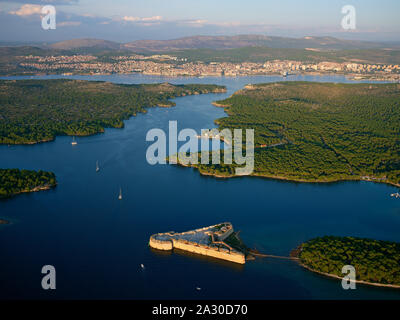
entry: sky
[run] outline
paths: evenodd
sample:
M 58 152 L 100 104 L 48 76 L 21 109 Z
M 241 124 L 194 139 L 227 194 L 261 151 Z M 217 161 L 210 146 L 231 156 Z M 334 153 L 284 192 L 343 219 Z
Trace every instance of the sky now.
M 263 34 L 273 36 L 297 37 L 310 36 L 334 36 L 339 38 L 375 41 L 400 41 L 400 0 L 394 0 L 280 0 L 202 0 L 198 1 L 190 0 L 30 0 L 20 0 L 8 1 L 0 0 L 0 41 L 17 42 L 51 42 L 77 38 L 95 38 L 123 42 L 145 39 L 173 39 L 186 36 L 205 35 Z M 56 10 L 56 29 L 43 30 L 41 21 L 45 14 L 40 13 L 44 5 L 53 5 Z M 351 30 L 343 29 L 341 22 L 345 15 L 341 12 L 344 5 L 352 5 L 355 9 L 356 27 Z

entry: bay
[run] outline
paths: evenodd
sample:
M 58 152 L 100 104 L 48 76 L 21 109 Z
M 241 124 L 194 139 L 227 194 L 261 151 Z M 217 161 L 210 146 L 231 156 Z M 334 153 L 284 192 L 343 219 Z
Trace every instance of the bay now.
M 124 129 L 106 129 L 105 133 L 77 139 L 78 146 L 71 146 L 71 137 L 58 137 L 52 142 L 28 146 L 0 146 L 0 168 L 48 169 L 56 174 L 59 184 L 54 190 L 22 195 L 0 202 L 0 217 L 10 220 L 13 224 L 0 226 L 0 299 L 198 299 L 400 299 L 400 291 L 359 285 L 356 290 L 343 290 L 339 281 L 319 276 L 303 269 L 294 262 L 275 259 L 259 259 L 247 262 L 244 266 L 188 254 L 156 252 L 148 247 L 149 236 L 154 233 L 173 230 L 178 232 L 226 221 L 231 221 L 247 245 L 271 254 L 285 255 L 302 242 L 314 237 L 326 235 L 348 235 L 400 242 L 400 201 L 389 196 L 398 189 L 389 185 L 366 182 L 345 182 L 326 184 L 307 184 L 248 177 L 221 179 L 201 176 L 196 170 L 169 165 L 149 165 L 146 160 L 146 150 L 150 144 L 145 139 L 147 131 L 154 128 L 168 129 L 168 121 L 178 121 L 178 129 L 191 128 L 199 132 L 203 128 L 215 127 L 214 120 L 226 116 L 222 108 L 213 107 L 210 102 L 227 97 L 247 84 L 288 80 L 353 82 L 342 76 L 268 76 L 229 78 L 169 78 L 134 74 L 129 75 L 10 77 L 6 79 L 34 78 L 39 79 L 67 78 L 110 81 L 118 83 L 209 83 L 227 85 L 228 93 L 188 96 L 174 99 L 176 108 L 149 108 L 147 113 L 138 115 L 126 121 Z M 57 290 L 46 291 L 41 288 L 41 267 L 48 264 L 54 265 L 57 272 Z M 120 186 L 123 193 L 123 201 L 117 200 Z M 101 169 L 97 174 L 95 169 L 97 159 Z

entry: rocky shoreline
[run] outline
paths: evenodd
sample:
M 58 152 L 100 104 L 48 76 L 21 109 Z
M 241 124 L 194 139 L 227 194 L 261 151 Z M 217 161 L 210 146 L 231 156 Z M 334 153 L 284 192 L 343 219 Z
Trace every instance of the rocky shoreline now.
M 54 185 L 38 186 L 32 189 L 26 190 L 21 191 L 16 193 L 10 194 L 6 197 L 2 198 L 3 199 L 8 199 L 17 195 L 25 193 L 39 192 L 40 191 L 49 190 L 57 186 L 56 185 L 56 184 Z
M 382 180 L 365 179 L 359 178 L 350 179 L 350 178 L 337 179 L 327 180 L 307 180 L 303 179 L 286 177 L 282 176 L 267 175 L 257 174 L 251 174 L 246 177 L 256 177 L 268 179 L 288 181 L 288 182 L 309 183 L 332 183 L 352 181 L 362 181 L 379 183 L 383 183 L 394 186 L 400 187 L 400 184 L 393 182 Z M 176 164 L 185 167 L 191 167 L 197 169 L 201 175 L 206 176 L 211 176 L 217 178 L 221 178 L 226 179 L 230 178 L 243 177 L 243 175 L 220 175 L 215 173 L 205 172 L 200 169 L 195 165 L 187 164 L 185 165 L 179 162 Z
M 377 283 L 369 282 L 361 280 L 354 280 L 355 283 L 360 284 L 378 287 L 384 287 L 389 288 L 400 289 L 400 285 L 396 285 L 386 284 Z M 325 273 L 311 268 L 304 264 L 299 261 L 299 265 L 304 268 L 314 273 L 319 274 L 324 276 L 341 280 L 344 278 L 333 274 Z
M 307 270 L 320 275 L 331 278 L 335 279 L 342 280 L 344 276 L 342 277 L 335 274 L 328 273 L 317 270 L 303 263 L 300 258 L 300 254 L 303 249 L 303 244 L 302 244 L 297 247 L 291 251 L 290 256 L 296 260 L 300 266 Z M 353 282 L 357 284 L 367 285 L 371 286 L 388 288 L 399 289 L 400 289 L 400 285 L 394 284 L 386 284 L 361 280 L 354 280 Z

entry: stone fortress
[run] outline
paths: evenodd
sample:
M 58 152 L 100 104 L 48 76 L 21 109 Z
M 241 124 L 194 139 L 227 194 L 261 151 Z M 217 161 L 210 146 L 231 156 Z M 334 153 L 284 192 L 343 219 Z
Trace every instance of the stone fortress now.
M 173 250 L 174 248 L 194 253 L 221 259 L 241 264 L 245 264 L 245 255 L 229 246 L 229 245 L 223 241 L 233 233 L 233 227 L 231 223 L 227 222 L 211 226 L 180 233 L 176 233 L 172 231 L 164 233 L 153 234 L 150 238 L 149 243 L 150 247 L 160 250 Z

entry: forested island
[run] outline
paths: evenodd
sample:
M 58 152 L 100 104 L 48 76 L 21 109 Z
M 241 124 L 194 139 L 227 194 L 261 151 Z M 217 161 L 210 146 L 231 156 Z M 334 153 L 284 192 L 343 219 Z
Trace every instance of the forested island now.
M 229 116 L 215 121 L 221 130 L 225 128 L 234 129 L 254 129 L 255 141 L 255 159 L 253 175 L 258 176 L 304 182 L 328 182 L 344 180 L 366 180 L 400 185 L 400 84 L 351 84 L 304 82 L 280 82 L 264 84 L 249 85 L 234 94 L 230 98 L 214 103 L 218 106 L 224 107 Z M 223 177 L 234 177 L 234 165 L 200 165 L 193 165 L 198 168 L 202 174 Z
M 298 255 L 301 264 L 312 271 L 322 273 L 329 276 L 343 278 L 342 267 L 346 265 L 352 265 L 356 271 L 356 280 L 359 282 L 369 284 L 391 286 L 400 288 L 400 243 L 350 237 L 325 236 L 325 237 L 316 238 L 303 243 Z
M 167 107 L 175 105 L 170 99 L 181 96 L 197 94 L 226 92 L 226 88 L 222 86 L 202 84 L 174 85 L 168 83 L 156 84 L 141 84 L 137 85 L 115 84 L 108 82 L 56 79 L 58 80 L 0 80 L 0 144 L 30 144 L 52 140 L 58 135 L 68 135 L 85 136 L 103 132 L 106 127 L 121 128 L 125 125 L 122 121 L 140 112 L 145 112 L 147 107 L 158 106 Z
M 12 169 L 0 169 L 0 198 L 6 198 L 22 193 L 29 192 L 33 192 L 42 190 L 46 190 L 56 186 L 57 182 L 54 173 L 39 170 L 39 171 L 28 170 Z

